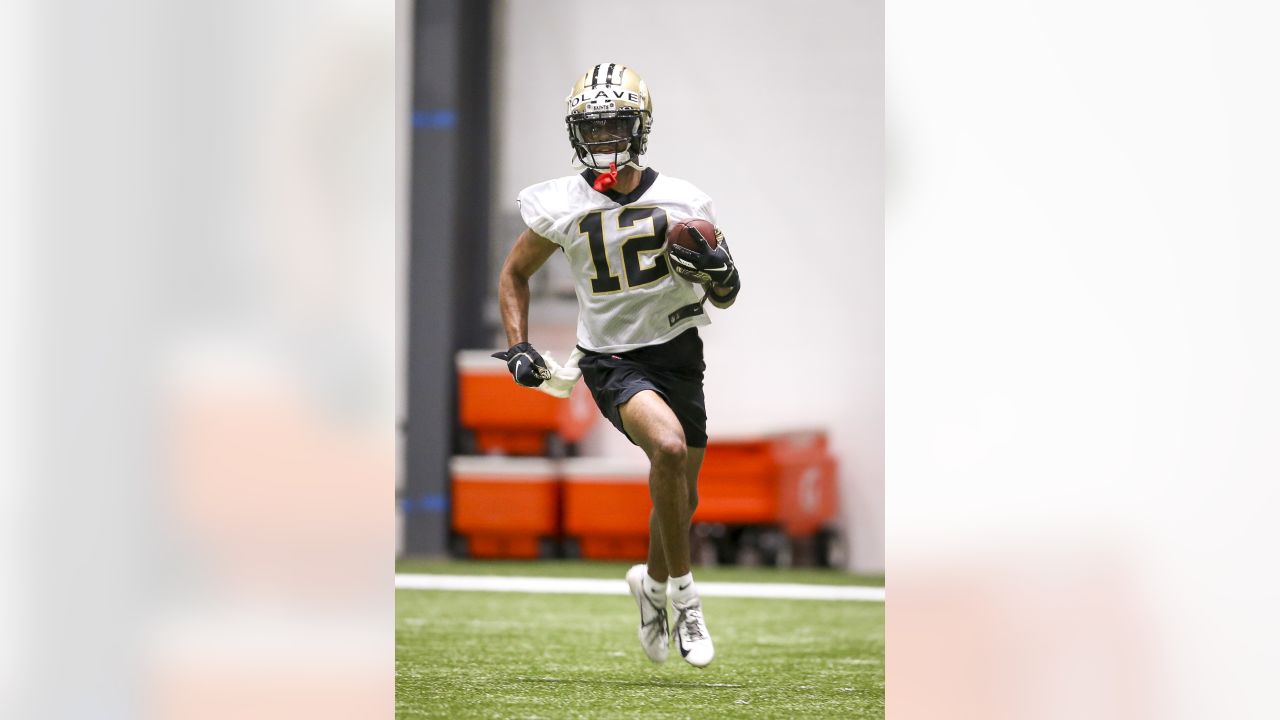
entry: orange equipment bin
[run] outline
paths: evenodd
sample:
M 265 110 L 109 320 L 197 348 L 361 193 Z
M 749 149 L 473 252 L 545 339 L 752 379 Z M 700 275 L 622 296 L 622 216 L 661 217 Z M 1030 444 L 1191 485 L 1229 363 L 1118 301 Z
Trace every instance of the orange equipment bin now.
M 474 456 L 458 456 L 451 459 L 452 493 L 452 519 L 454 531 L 466 538 L 468 555 L 478 558 L 536 558 L 547 553 L 548 543 L 556 542 L 559 529 L 559 475 L 557 461 L 543 458 L 517 458 Z
M 456 355 L 459 388 L 458 401 L 461 424 L 473 433 L 479 453 L 504 453 L 514 455 L 538 455 L 548 451 L 546 443 L 548 436 L 557 435 L 566 443 L 575 443 L 581 440 L 599 414 L 587 388 L 580 381 L 574 388 L 569 398 L 563 399 L 515 383 L 503 362 L 490 356 L 490 351 L 463 350 Z
M 648 547 L 650 500 L 648 481 L 648 462 L 609 458 L 567 458 L 561 463 L 564 498 L 564 533 L 568 539 L 577 541 L 582 558 L 640 560 L 646 556 Z
M 789 537 L 812 535 L 833 519 L 836 509 L 836 461 L 828 452 L 825 433 L 816 429 L 713 438 L 709 441 L 699 480 L 699 504 L 693 522 L 739 525 L 778 524 Z

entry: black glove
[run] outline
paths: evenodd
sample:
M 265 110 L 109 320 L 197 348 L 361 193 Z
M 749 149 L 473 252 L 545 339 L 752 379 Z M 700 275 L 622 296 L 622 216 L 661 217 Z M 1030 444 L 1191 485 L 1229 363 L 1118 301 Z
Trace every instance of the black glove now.
M 737 271 L 723 236 L 717 231 L 717 245 L 713 250 L 707 241 L 697 229 L 691 226 L 686 226 L 686 231 L 694 242 L 699 246 L 700 250 L 692 250 L 676 244 L 669 245 L 667 252 L 673 271 L 682 278 L 697 283 L 709 283 L 723 287 L 734 287 L 737 283 Z
M 723 309 L 729 307 L 735 300 L 741 288 L 740 276 L 735 272 L 730 279 L 730 285 L 724 286 L 714 286 L 710 283 L 705 283 L 704 287 L 707 299 L 715 306 Z M 723 295 L 718 294 L 711 288 L 720 287 L 720 289 L 728 289 L 731 291 Z
M 508 351 L 495 353 L 491 356 L 505 361 L 516 383 L 528 387 L 537 387 L 551 377 L 551 372 L 540 354 L 526 341 L 513 345 Z

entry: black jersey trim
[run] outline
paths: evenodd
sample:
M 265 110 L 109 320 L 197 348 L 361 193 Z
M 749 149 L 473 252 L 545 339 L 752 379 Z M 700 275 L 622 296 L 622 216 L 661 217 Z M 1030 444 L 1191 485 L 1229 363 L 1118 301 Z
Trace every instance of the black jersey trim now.
M 679 308 L 668 315 L 669 324 L 672 328 L 679 322 L 685 319 L 705 314 L 703 306 L 706 297 L 702 300 Z
M 639 184 L 633 191 L 624 195 L 611 189 L 606 190 L 601 193 L 620 205 L 627 205 L 638 201 L 654 183 L 658 176 L 658 172 L 651 168 L 645 168 L 642 172 Z M 591 169 L 586 169 L 580 175 L 594 191 L 594 182 L 600 173 Z

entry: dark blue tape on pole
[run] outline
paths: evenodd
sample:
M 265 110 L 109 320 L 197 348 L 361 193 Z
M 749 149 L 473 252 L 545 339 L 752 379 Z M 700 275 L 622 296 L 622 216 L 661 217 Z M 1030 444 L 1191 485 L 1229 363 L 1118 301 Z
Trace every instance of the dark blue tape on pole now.
M 397 504 L 400 511 L 407 514 L 420 512 L 441 513 L 448 510 L 448 498 L 442 494 L 432 494 L 416 498 L 402 497 L 397 500 Z
M 457 113 L 452 110 L 419 110 L 412 113 L 412 126 L 417 129 L 449 129 L 455 127 L 457 122 Z
M 448 499 L 442 494 L 434 494 L 424 496 L 420 499 L 421 509 L 428 512 L 445 512 L 448 508 Z

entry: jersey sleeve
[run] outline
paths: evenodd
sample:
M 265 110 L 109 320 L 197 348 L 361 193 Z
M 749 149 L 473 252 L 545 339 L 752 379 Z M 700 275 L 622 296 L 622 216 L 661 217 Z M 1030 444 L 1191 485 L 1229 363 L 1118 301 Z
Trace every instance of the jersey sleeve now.
M 525 188 L 517 195 L 517 202 L 522 219 L 527 226 L 539 235 L 563 247 L 563 239 L 554 229 L 557 218 L 547 191 L 546 183 Z
M 713 203 L 710 197 L 700 193 L 693 201 L 694 212 L 696 216 L 709 221 L 714 225 L 718 225 Z

